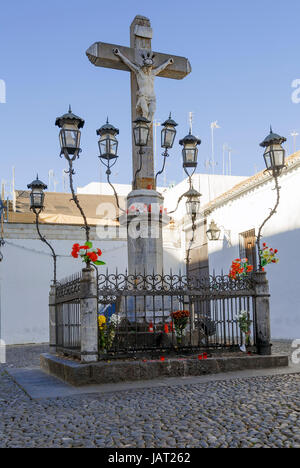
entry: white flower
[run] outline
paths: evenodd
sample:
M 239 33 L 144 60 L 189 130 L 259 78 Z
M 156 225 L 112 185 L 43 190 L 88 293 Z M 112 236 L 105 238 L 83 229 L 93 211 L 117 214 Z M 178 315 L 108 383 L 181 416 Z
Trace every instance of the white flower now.
M 110 322 L 113 326 L 117 327 L 117 325 L 119 325 L 121 321 L 121 317 L 115 313 L 111 316 L 110 321 Z
M 238 320 L 246 318 L 248 318 L 248 311 L 245 310 L 241 310 L 238 315 L 237 313 L 234 317 L 234 318 Z

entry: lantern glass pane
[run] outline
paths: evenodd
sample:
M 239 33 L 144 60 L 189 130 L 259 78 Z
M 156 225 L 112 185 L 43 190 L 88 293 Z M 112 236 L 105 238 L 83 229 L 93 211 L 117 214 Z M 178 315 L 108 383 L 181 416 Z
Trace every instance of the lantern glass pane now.
M 169 126 L 167 126 L 162 130 L 161 135 L 161 146 L 165 148 L 172 148 L 174 141 L 176 133 L 176 132 L 173 127 Z
M 117 155 L 117 151 L 118 143 L 115 139 L 110 139 L 110 154 L 114 156 L 116 156 Z
M 282 150 L 277 150 L 279 151 L 274 151 L 274 164 L 276 167 L 280 167 L 284 165 L 284 151 Z
M 265 150 L 264 156 L 266 167 L 268 170 L 272 169 L 272 158 L 271 154 L 272 154 L 269 147 Z
M 274 166 L 276 167 L 280 167 L 284 165 L 285 150 L 283 149 L 281 145 L 273 145 L 273 152 Z
M 60 141 L 61 147 L 62 149 L 66 149 L 70 154 L 74 154 L 76 150 L 80 149 L 80 131 L 71 129 L 64 129 L 64 127 L 61 131 L 60 136 Z
M 194 162 L 194 157 L 195 153 L 194 149 L 186 149 L 185 151 L 186 157 L 186 161 L 189 162 Z
M 105 137 L 104 139 L 101 138 L 98 143 L 100 152 L 100 156 L 104 157 L 106 156 L 108 152 L 107 150 L 109 149 L 107 143 L 108 143 Z
M 139 129 L 140 131 L 139 127 L 134 127 L 134 135 L 135 145 L 138 146 L 140 145 L 140 133 Z
M 146 146 L 148 142 L 149 132 L 149 128 L 147 125 L 138 123 L 134 128 L 133 131 L 134 131 L 134 135 L 135 145 L 138 146 Z
M 140 145 L 142 146 L 146 146 L 148 141 L 148 137 L 149 131 L 148 127 L 141 127 L 140 130 Z
M 220 230 L 215 230 L 217 231 L 212 231 L 213 236 L 213 240 L 219 240 L 220 236 Z
M 34 208 L 41 208 L 43 207 L 44 195 L 43 191 L 40 189 L 35 188 L 35 189 L 32 190 L 31 195 L 31 207 Z
M 188 200 L 187 199 L 186 206 L 187 214 L 192 215 L 196 215 L 199 213 L 200 207 L 200 202 L 197 197 L 193 197 Z

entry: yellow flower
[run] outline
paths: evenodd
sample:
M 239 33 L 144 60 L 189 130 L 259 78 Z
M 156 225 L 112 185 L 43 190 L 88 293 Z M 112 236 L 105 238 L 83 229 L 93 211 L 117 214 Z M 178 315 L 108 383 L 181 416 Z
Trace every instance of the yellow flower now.
M 105 327 L 106 321 L 106 317 L 103 315 L 99 315 L 98 318 L 98 325 L 100 329 L 103 329 Z

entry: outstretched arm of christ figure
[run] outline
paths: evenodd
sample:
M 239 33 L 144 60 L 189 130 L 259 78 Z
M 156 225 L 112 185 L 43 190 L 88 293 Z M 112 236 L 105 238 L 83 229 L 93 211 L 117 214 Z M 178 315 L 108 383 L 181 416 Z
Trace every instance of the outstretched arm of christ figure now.
M 169 58 L 169 59 L 161 64 L 161 65 L 154 69 L 154 74 L 157 75 L 162 71 L 168 66 L 171 64 L 175 63 L 174 62 L 173 58 Z
M 129 69 L 133 71 L 133 72 L 137 72 L 139 69 L 139 67 L 128 59 L 125 55 L 123 55 L 121 51 L 117 48 L 114 48 L 113 51 L 113 53 L 121 59 L 125 65 L 127 65 Z

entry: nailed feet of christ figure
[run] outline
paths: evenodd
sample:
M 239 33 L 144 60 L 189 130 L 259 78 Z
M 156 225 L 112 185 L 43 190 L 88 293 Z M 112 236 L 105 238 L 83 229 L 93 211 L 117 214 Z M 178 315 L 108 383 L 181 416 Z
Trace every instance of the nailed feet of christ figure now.
M 155 55 L 149 52 L 141 55 L 143 60 L 142 65 L 138 65 L 129 60 L 118 48 L 114 48 L 113 51 L 128 68 L 135 73 L 138 86 L 136 108 L 137 114 L 147 118 L 152 123 L 156 108 L 156 98 L 154 88 L 154 78 L 167 67 L 174 62 L 172 58 L 170 58 L 154 69 L 154 59 Z

